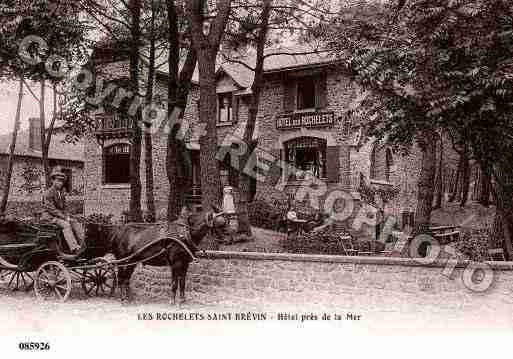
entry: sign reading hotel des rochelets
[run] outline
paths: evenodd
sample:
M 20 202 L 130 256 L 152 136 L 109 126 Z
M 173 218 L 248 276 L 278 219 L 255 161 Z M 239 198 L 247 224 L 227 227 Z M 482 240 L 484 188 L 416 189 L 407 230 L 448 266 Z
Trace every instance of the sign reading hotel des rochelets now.
M 306 112 L 304 113 L 299 113 L 285 114 L 277 115 L 276 120 L 276 129 L 288 129 L 306 127 L 320 127 L 333 126 L 335 119 L 334 112 Z

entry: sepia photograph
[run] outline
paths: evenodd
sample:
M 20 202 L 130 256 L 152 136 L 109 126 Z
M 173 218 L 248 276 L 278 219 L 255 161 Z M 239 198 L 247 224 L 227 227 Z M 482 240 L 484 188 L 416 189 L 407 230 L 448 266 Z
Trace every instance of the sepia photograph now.
M 513 330 L 513 2 L 509 0 L 0 0 L 0 350 L 10 358 L 33 354 L 55 357 L 142 356 L 326 357 L 331 355 L 412 357 L 506 355 Z

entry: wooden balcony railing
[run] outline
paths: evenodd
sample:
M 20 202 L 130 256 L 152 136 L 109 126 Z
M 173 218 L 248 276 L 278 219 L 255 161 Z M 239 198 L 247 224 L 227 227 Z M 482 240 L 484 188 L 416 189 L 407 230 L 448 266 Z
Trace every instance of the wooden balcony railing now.
M 128 137 L 133 130 L 133 119 L 115 114 L 103 114 L 99 115 L 96 115 L 96 136 L 103 139 L 112 138 L 119 138 Z

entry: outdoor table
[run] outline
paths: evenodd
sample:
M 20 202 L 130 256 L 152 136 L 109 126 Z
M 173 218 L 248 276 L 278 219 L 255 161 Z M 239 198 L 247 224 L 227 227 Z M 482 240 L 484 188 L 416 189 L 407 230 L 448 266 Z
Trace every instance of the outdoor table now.
M 306 220 L 298 219 L 292 219 L 288 221 L 295 224 L 297 231 L 297 235 L 300 235 L 305 233 L 305 227 L 307 223 L 307 221 Z

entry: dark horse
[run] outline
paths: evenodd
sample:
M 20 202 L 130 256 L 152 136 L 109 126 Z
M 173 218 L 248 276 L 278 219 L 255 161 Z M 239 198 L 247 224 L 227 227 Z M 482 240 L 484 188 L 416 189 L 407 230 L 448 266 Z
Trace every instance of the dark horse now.
M 93 236 L 109 243 L 110 250 L 117 260 L 133 256 L 129 261 L 133 263 L 144 260 L 144 264 L 155 266 L 170 266 L 172 275 L 172 294 L 171 303 L 176 304 L 176 293 L 179 286 L 180 292 L 180 303 L 185 302 L 185 284 L 188 267 L 192 259 L 188 251 L 180 244 L 169 238 L 163 239 L 134 256 L 139 251 L 147 245 L 162 237 L 161 232 L 161 226 L 135 223 L 118 226 L 96 226 L 96 235 L 90 232 L 89 227 L 87 237 Z M 187 218 L 192 242 L 197 245 L 209 233 L 219 238 L 222 228 L 227 224 L 219 210 L 215 210 L 196 214 L 189 214 Z M 130 301 L 131 297 L 129 287 L 130 279 L 135 269 L 135 265 L 126 266 L 120 265 L 118 272 L 118 283 L 120 288 L 122 301 Z M 168 247 L 164 253 L 155 257 L 162 249 Z M 174 222 L 171 222 L 171 229 Z

